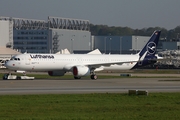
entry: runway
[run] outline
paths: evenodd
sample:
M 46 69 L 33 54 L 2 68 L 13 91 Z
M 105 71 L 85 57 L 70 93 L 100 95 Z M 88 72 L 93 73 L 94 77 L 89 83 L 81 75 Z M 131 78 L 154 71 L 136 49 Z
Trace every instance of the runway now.
M 29 80 L 0 80 L 0 93 L 1 95 L 12 94 L 72 94 L 76 93 L 80 94 L 87 93 L 127 93 L 129 89 L 130 90 L 146 90 L 150 93 L 151 92 L 180 92 L 180 78 L 121 78 L 117 79 L 103 79 L 93 80 L 89 79 L 73 80 L 50 80 L 45 79 Z

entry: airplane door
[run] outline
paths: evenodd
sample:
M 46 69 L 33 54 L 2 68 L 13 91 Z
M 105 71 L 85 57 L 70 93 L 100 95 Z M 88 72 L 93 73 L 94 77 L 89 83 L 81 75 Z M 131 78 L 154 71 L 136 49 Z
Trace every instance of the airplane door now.
M 139 60 L 138 63 L 139 66 L 142 66 L 143 61 Z
M 30 65 L 31 58 L 27 56 L 26 55 L 25 61 L 25 65 Z

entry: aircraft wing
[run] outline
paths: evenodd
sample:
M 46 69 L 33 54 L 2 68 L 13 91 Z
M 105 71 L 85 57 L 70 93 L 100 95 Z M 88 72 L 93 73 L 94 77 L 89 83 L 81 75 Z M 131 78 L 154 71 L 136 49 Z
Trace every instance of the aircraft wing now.
M 137 61 L 128 61 L 124 62 L 126 61 L 122 62 L 118 62 L 104 63 L 93 63 L 85 64 L 83 65 L 88 66 L 95 69 L 100 67 L 103 66 L 109 67 L 109 66 L 117 64 L 117 65 L 121 65 L 125 63 L 127 63 L 134 64 L 132 63 L 137 62 L 140 60 L 135 60 Z
M 97 67 L 97 69 L 103 66 L 109 67 L 110 66 L 115 64 L 120 65 L 122 65 L 124 63 L 129 63 L 134 64 L 132 63 L 137 62 L 140 60 L 136 60 L 134 61 L 128 61 L 124 62 L 126 61 L 122 62 L 109 62 L 105 63 L 107 62 L 101 63 L 88 63 L 82 64 L 84 63 L 78 64 L 69 64 L 64 67 L 65 70 L 71 70 L 72 67 L 77 66 L 87 66 L 91 68 L 92 69 L 96 69 Z
M 102 67 L 105 66 L 103 67 L 108 67 L 112 65 L 116 65 L 114 64 L 118 65 L 122 65 L 123 63 L 127 63 L 134 64 L 132 63 L 137 62 L 140 60 L 136 60 L 134 61 L 128 61 L 124 62 L 126 61 L 122 62 L 113 62 L 109 63 L 111 62 L 104 63 L 106 62 L 102 63 L 88 63 L 82 64 L 84 63 L 80 64 L 70 64 L 65 66 L 64 69 L 69 71 L 70 69 L 71 71 L 72 67 L 77 66 L 88 66 L 88 67 L 97 71 L 96 69 L 101 69 L 98 71 L 103 70 Z

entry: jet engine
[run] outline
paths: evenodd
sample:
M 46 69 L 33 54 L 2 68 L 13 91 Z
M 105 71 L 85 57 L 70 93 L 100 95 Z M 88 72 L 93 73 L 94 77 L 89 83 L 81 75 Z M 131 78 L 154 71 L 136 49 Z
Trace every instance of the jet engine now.
M 55 71 L 48 71 L 49 76 L 64 76 L 64 75 L 66 72 L 62 70 L 57 70 Z
M 73 75 L 77 77 L 78 75 L 78 77 L 90 75 L 90 71 L 89 67 L 85 66 L 74 66 L 72 69 Z

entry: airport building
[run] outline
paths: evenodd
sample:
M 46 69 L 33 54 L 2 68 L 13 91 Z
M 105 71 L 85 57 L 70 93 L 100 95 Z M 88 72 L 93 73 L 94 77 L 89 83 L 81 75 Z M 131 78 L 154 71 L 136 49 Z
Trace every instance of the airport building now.
M 0 38 L 0 41 L 4 41 L 3 45 L 8 44 L 8 42 L 11 46 L 11 48 L 15 49 L 23 53 L 25 52 L 30 53 L 55 53 L 62 50 L 66 48 L 70 50 L 73 54 L 73 51 L 90 51 L 91 45 L 90 41 L 91 35 L 89 27 L 90 24 L 88 20 L 74 19 L 65 18 L 53 17 L 48 17 L 48 21 L 40 20 L 28 19 L 20 18 L 0 17 L 0 23 L 6 25 L 0 25 L 1 29 L 7 28 L 6 33 L 8 37 L 4 38 Z M 0 32 L 0 36 L 5 34 L 1 32 L 2 30 Z
M 103 53 L 110 54 L 108 53 L 115 54 L 122 54 L 137 53 L 145 44 L 148 41 L 149 37 L 141 36 L 91 36 L 90 27 L 90 22 L 87 20 L 56 17 L 51 17 L 49 16 L 47 21 L 43 20 L 28 19 L 20 18 L 4 17 L 0 17 L 0 40 L 1 42 L 0 46 L 5 46 L 9 48 L 12 48 L 22 53 L 26 52 L 29 53 L 56 53 L 64 49 L 68 49 L 72 53 L 85 53 L 95 49 L 99 49 Z M 180 47 L 180 43 L 175 41 L 174 42 L 170 41 L 163 41 L 159 44 L 158 48 L 162 50 L 178 50 Z
M 91 36 L 92 44 L 92 50 L 94 49 L 98 49 L 103 53 L 110 54 L 108 53 L 115 54 L 134 54 L 141 50 L 147 42 L 149 40 L 150 36 Z M 175 41 L 168 41 L 164 39 L 160 38 L 157 48 L 157 51 L 160 52 L 170 50 L 180 50 L 180 42 L 179 40 Z
M 13 22 L 11 20 L 5 21 L 0 19 L 0 47 L 4 47 L 13 48 Z
M 0 68 L 3 68 L 4 63 L 12 57 L 13 55 L 20 54 L 19 52 L 12 49 L 13 47 L 13 22 L 9 20 L 8 21 L 0 20 Z
M 133 54 L 138 52 L 142 49 L 149 39 L 151 37 L 137 36 L 92 36 L 92 49 L 99 49 L 102 53 L 109 54 L 109 53 L 114 54 Z
M 0 47 L 1 51 L 0 56 L 0 61 L 3 65 L 3 62 L 11 58 L 13 55 L 27 52 L 28 53 L 55 53 L 60 52 L 64 49 L 68 49 L 72 53 L 86 53 L 90 51 L 95 49 L 99 49 L 101 53 L 110 54 L 134 54 L 141 50 L 148 40 L 149 40 L 150 36 L 146 37 L 144 36 L 91 36 L 90 28 L 90 24 L 89 20 L 76 19 L 56 17 L 50 17 L 49 15 L 47 21 L 43 20 L 27 19 L 23 18 L 0 17 Z M 158 46 L 157 46 L 159 51 L 176 50 L 180 49 L 180 41 L 169 41 L 161 40 Z M 176 51 L 174 56 L 180 56 L 180 53 Z
M 163 44 L 161 46 L 163 51 L 168 50 L 180 50 L 180 41 L 164 41 L 160 44 Z

